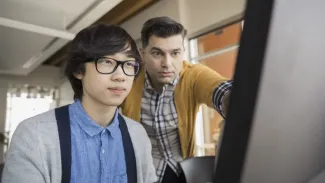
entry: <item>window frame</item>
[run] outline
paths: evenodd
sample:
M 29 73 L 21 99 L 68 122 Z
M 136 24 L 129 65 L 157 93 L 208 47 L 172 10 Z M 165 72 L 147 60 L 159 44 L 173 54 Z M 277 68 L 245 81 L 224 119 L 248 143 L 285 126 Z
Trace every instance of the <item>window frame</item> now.
M 241 16 L 240 18 L 230 22 L 231 23 L 226 23 L 218 27 L 197 35 L 192 37 L 188 39 L 189 43 L 189 54 L 188 52 L 189 58 L 189 62 L 194 64 L 198 64 L 202 60 L 217 56 L 218 55 L 237 49 L 239 49 L 239 47 L 240 39 L 237 44 L 232 45 L 222 48 L 211 51 L 202 55 L 198 56 L 198 50 L 197 39 L 201 37 L 233 25 L 239 23 L 241 23 L 241 32 L 243 31 L 244 25 L 244 20 Z M 197 127 L 196 132 L 196 156 L 205 156 L 206 154 L 206 147 L 208 146 L 212 146 L 212 144 L 206 143 L 206 141 L 205 134 L 206 130 L 205 128 L 209 127 L 210 123 L 209 124 L 205 124 L 204 113 L 208 113 L 205 110 L 209 107 L 205 106 L 200 106 L 196 122 Z M 215 144 L 214 147 L 216 147 Z M 198 116 L 201 115 L 203 116 Z

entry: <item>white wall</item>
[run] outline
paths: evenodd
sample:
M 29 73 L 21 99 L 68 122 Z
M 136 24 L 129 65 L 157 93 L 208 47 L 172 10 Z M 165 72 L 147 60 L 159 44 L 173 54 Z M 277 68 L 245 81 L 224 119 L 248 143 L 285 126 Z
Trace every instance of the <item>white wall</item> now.
M 126 29 L 131 36 L 135 39 L 139 39 L 141 36 L 141 29 L 143 24 L 147 19 L 159 16 L 168 16 L 172 18 L 177 21 L 180 21 L 179 6 L 179 0 L 163 0 L 159 1 L 149 8 L 141 12 L 127 21 L 120 25 L 125 29 Z
M 191 35 L 197 32 L 201 32 L 201 31 L 218 24 L 231 18 L 242 14 L 244 11 L 246 0 L 206 0 L 202 1 L 192 0 L 185 0 L 186 2 L 187 16 L 185 17 L 189 20 L 187 26 L 188 31 L 189 35 Z
M 28 75 L 26 76 L 3 75 L 0 75 L 0 83 L 7 84 L 15 84 L 22 85 L 26 84 L 35 85 L 40 85 L 46 87 L 50 87 L 59 86 L 60 82 L 60 68 L 51 66 L 40 66 Z
M 74 94 L 71 86 L 69 81 L 66 78 L 62 83 L 59 88 L 59 95 L 58 106 L 63 106 L 69 104 L 71 104 L 73 101 L 73 96 Z
M 127 30 L 131 35 L 136 40 L 140 38 L 140 34 L 141 28 L 143 24 L 147 19 L 158 16 L 168 16 L 177 21 L 183 24 L 187 30 L 189 35 L 191 35 L 206 29 L 209 27 L 216 25 L 230 18 L 240 15 L 244 12 L 245 4 L 246 0 L 206 0 L 202 1 L 194 0 L 161 0 L 155 4 L 151 7 L 145 10 L 124 23 L 121 26 Z

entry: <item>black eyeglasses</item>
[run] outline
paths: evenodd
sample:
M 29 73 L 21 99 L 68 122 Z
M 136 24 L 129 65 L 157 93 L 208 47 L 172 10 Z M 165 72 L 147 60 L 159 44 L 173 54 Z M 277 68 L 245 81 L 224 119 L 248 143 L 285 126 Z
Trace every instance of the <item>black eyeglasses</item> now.
M 114 72 L 115 72 L 119 65 L 121 65 L 121 67 L 125 75 L 130 76 L 134 76 L 139 72 L 140 64 L 139 62 L 133 60 L 121 61 L 116 60 L 111 58 L 106 57 L 102 57 L 102 58 L 95 59 L 96 70 L 100 73 L 103 74 L 110 74 Z

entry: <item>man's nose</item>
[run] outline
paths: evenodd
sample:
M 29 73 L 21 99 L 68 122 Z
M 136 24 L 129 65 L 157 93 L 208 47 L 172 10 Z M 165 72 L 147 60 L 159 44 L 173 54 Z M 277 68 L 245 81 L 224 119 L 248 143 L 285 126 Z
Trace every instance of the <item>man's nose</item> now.
M 112 80 L 119 81 L 125 81 L 126 77 L 125 79 L 126 76 L 123 71 L 121 64 L 120 66 L 118 66 L 116 70 L 112 73 Z
M 172 57 L 168 54 L 166 54 L 162 61 L 161 66 L 164 67 L 169 67 L 172 63 Z

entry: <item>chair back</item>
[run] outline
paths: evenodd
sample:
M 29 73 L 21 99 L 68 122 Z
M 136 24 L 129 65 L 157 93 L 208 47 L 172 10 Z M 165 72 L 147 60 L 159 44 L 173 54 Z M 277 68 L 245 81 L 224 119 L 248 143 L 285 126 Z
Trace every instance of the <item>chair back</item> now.
M 184 173 L 186 180 L 187 183 L 212 183 L 213 181 L 214 167 L 215 160 L 215 156 L 205 156 L 201 157 L 196 157 L 185 159 L 184 161 L 180 162 L 180 165 Z

